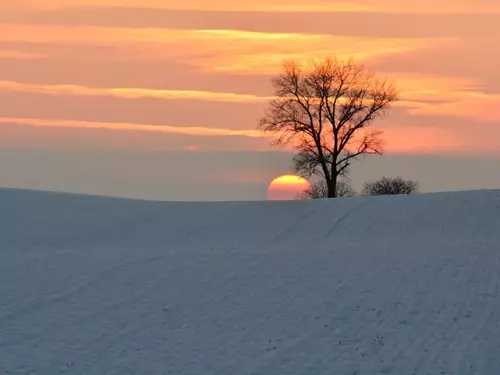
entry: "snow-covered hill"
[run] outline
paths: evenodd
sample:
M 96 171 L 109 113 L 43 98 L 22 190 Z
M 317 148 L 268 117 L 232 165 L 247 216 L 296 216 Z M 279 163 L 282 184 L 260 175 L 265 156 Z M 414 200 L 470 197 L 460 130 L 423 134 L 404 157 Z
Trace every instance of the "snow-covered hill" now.
M 0 189 L 0 370 L 1 374 L 161 375 L 222 375 L 467 374 L 500 375 L 500 191 L 449 193 L 403 197 L 357 198 L 327 201 L 219 203 L 162 203 L 81 196 Z

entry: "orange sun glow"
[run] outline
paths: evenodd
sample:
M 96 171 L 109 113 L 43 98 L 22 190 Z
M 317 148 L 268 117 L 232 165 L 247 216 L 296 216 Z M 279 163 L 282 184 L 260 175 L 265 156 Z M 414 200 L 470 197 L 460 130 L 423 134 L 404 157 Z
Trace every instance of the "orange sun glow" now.
M 300 193 L 310 188 L 309 182 L 305 179 L 301 177 L 293 175 L 284 175 L 274 179 L 270 184 L 268 188 L 267 195 L 267 200 L 295 200 Z

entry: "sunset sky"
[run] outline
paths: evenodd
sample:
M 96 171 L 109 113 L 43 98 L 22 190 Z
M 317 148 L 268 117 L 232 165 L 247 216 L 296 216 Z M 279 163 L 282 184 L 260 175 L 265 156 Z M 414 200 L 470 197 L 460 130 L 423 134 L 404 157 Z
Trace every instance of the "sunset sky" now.
M 394 82 L 401 91 L 401 99 L 389 116 L 375 125 L 385 131 L 386 155 L 360 161 L 352 171 L 352 184 L 358 189 L 365 180 L 393 174 L 420 180 L 423 191 L 487 188 L 500 188 L 500 42 L 500 0 L 364 0 L 350 1 L 320 0 L 9 0 L 0 2 L 0 186 L 47 189 L 157 199 L 188 200 L 265 199 L 267 186 L 273 178 L 290 172 L 291 154 L 285 150 L 274 152 L 255 129 L 272 91 L 269 78 L 278 73 L 283 59 L 307 59 L 327 56 L 356 59 Z

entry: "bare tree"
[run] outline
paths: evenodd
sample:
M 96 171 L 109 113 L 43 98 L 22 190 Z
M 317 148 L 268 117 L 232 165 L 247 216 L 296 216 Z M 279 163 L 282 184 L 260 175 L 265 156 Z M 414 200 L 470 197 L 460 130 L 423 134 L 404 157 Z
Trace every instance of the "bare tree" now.
M 326 184 L 328 197 L 336 197 L 339 177 L 346 176 L 352 161 L 362 154 L 382 154 L 381 132 L 370 128 L 373 121 L 385 114 L 397 97 L 395 88 L 386 82 L 376 78 L 374 73 L 367 71 L 363 66 L 350 62 L 342 62 L 329 58 L 317 62 L 313 61 L 305 71 L 297 62 L 285 62 L 282 73 L 272 81 L 276 98 L 271 101 L 258 127 L 267 134 L 274 135 L 273 145 L 278 146 L 292 144 L 298 152 L 294 159 L 294 170 L 306 178 L 316 175 L 320 176 Z
M 328 198 L 328 187 L 325 181 L 321 180 L 311 185 L 312 187 L 300 193 L 297 197 L 298 200 L 319 199 Z M 356 196 L 356 192 L 350 185 L 347 181 L 343 180 L 338 180 L 336 187 L 336 197 L 352 197 Z
M 419 185 L 418 181 L 410 180 L 406 180 L 400 177 L 391 178 L 389 177 L 384 177 L 376 181 L 369 181 L 364 184 L 364 194 L 367 195 L 377 196 L 380 195 L 405 195 L 417 193 Z

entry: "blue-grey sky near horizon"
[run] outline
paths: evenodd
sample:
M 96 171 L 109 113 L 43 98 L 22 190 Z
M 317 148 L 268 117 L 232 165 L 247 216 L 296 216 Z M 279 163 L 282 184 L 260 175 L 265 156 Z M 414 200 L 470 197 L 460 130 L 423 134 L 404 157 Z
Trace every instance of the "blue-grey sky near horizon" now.
M 0 186 L 76 192 L 168 200 L 227 200 L 266 199 L 266 188 L 273 178 L 290 172 L 292 154 L 287 150 L 274 152 L 254 128 L 271 94 L 270 77 L 279 72 L 282 59 L 306 59 L 328 55 L 341 58 L 353 57 L 394 82 L 402 92 L 401 100 L 388 117 L 374 124 L 385 132 L 386 156 L 365 158 L 352 167 L 352 184 L 359 190 L 364 181 L 387 175 L 399 175 L 420 180 L 423 191 L 500 188 L 500 76 L 498 66 L 500 26 L 500 2 L 495 0 L 422 1 L 370 0 L 343 1 L 303 0 L 208 1 L 136 0 L 11 0 L 0 2 Z
M 284 152 L 222 151 L 204 153 L 156 151 L 94 150 L 36 150 L 0 149 L 0 187 L 12 187 L 93 194 L 155 200 L 266 200 L 268 183 L 274 178 L 289 171 L 290 160 L 293 154 Z M 472 157 L 421 155 L 405 155 L 401 154 L 365 158 L 353 166 L 351 176 L 353 187 L 359 191 L 364 181 L 378 178 L 383 175 L 396 175 L 419 180 L 422 192 L 486 189 L 500 189 L 499 162 L 498 157 Z

